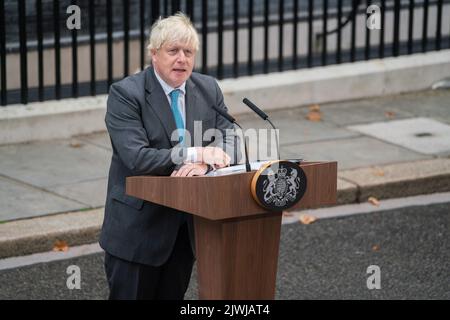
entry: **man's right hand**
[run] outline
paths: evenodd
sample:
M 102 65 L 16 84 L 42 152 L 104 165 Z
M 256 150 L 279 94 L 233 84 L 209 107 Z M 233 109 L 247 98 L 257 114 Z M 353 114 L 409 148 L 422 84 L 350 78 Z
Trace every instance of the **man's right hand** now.
M 220 148 L 216 147 L 196 147 L 197 155 L 197 162 L 200 162 L 208 164 L 217 168 L 222 168 L 230 165 L 230 156 L 226 153 Z

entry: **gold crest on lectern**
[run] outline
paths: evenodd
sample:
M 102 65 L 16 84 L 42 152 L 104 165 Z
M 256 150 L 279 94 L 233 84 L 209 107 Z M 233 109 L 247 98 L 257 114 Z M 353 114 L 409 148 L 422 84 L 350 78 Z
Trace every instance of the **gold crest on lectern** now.
M 271 161 L 264 165 L 257 171 L 252 180 L 251 189 L 253 197 L 258 204 L 267 209 L 273 211 L 283 211 L 295 205 L 303 196 L 306 190 L 307 184 L 306 176 L 302 169 L 297 163 L 289 161 L 280 161 Z

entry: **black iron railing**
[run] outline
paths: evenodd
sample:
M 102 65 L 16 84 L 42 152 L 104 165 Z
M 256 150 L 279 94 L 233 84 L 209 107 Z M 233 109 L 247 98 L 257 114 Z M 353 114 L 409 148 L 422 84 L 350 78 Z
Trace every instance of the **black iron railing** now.
M 147 62 L 146 45 L 149 27 L 158 17 L 181 11 L 190 16 L 199 32 L 202 45 L 195 70 L 220 78 L 225 78 L 318 66 L 438 50 L 450 47 L 450 0 L 407 0 L 403 1 L 339 0 L 239 0 L 45 0 L 0 0 L 0 105 L 4 105 L 100 94 L 107 92 L 110 84 L 130 74 L 134 67 L 143 69 Z M 68 5 L 78 5 L 81 10 L 81 29 L 69 30 L 66 25 Z M 364 24 L 369 15 L 366 11 L 371 4 L 379 5 L 381 30 L 369 30 Z M 358 41 L 362 36 L 364 41 Z

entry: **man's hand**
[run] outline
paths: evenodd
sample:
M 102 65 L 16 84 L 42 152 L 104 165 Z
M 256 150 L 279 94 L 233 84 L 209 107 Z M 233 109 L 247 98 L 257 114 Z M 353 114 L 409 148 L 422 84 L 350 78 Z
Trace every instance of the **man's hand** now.
M 221 148 L 215 147 L 196 147 L 197 155 L 197 162 L 208 164 L 217 168 L 222 168 L 230 165 L 230 156 L 224 152 Z
M 207 171 L 208 169 L 207 164 L 201 163 L 187 163 L 181 167 L 177 170 L 173 171 L 171 175 L 173 177 L 178 177 L 197 176 L 204 175 Z

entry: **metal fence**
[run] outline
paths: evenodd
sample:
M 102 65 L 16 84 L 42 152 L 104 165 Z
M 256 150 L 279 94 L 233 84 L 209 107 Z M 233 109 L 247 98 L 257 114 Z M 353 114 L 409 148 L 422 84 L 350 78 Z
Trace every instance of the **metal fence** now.
M 349 62 L 438 50 L 450 47 L 450 0 L 408 0 L 404 1 L 328 0 L 315 1 L 309 0 L 170 0 L 80 0 L 76 1 L 54 0 L 0 0 L 0 105 L 84 96 L 106 93 L 111 83 L 145 67 L 147 60 L 146 44 L 150 25 L 158 18 L 181 10 L 191 17 L 200 35 L 201 48 L 196 61 L 196 71 L 212 75 L 219 79 Z M 66 10 L 69 5 L 77 5 L 80 9 L 81 29 L 68 30 L 66 24 L 69 14 Z M 368 19 L 376 24 L 375 19 L 379 19 L 381 29 L 368 29 Z

